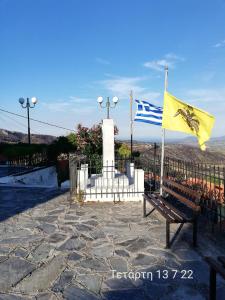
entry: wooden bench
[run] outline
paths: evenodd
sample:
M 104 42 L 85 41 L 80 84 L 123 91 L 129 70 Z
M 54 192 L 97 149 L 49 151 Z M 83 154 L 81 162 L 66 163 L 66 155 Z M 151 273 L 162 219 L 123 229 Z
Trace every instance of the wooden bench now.
M 210 268 L 209 288 L 209 300 L 216 300 L 216 277 L 218 273 L 225 281 L 225 256 L 221 256 L 217 258 L 217 260 L 211 257 L 206 257 L 205 259 L 208 264 L 209 264 Z
M 146 217 L 156 210 L 166 219 L 166 248 L 170 248 L 172 244 L 175 240 L 183 226 L 184 223 L 192 223 L 193 227 L 193 246 L 196 247 L 197 245 L 197 228 L 198 216 L 200 212 L 200 208 L 199 204 L 201 196 L 199 192 L 193 190 L 167 178 L 164 178 L 162 187 L 163 193 L 163 197 L 158 194 L 154 193 L 147 193 L 143 195 L 143 216 Z M 170 240 L 170 224 L 173 223 L 180 224 L 172 240 Z M 182 205 L 182 209 L 174 204 L 167 200 L 168 196 L 172 196 L 173 200 L 177 202 Z M 154 207 L 151 211 L 147 213 L 146 210 L 146 203 L 148 202 Z M 188 214 L 184 208 L 188 208 Z

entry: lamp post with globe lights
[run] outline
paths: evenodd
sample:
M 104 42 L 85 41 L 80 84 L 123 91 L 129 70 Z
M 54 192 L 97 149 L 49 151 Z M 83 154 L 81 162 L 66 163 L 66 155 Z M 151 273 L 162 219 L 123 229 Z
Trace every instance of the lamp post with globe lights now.
M 31 100 L 31 104 L 29 98 L 26 99 L 26 100 L 23 98 L 19 98 L 19 100 L 18 100 L 21 105 L 22 108 L 26 108 L 27 110 L 28 127 L 28 141 L 29 145 L 31 144 L 30 127 L 30 117 L 29 110 L 30 108 L 34 108 L 37 102 L 38 101 L 36 97 L 32 97 Z M 26 104 L 23 103 L 27 102 L 26 103 Z
M 112 100 L 114 104 L 112 107 L 109 99 L 109 97 L 107 97 L 107 101 L 104 107 L 103 104 L 103 97 L 101 96 L 97 98 L 97 100 L 101 108 L 106 108 L 107 110 L 107 119 L 109 119 L 109 109 L 111 108 L 115 108 L 116 104 L 117 104 L 119 99 L 117 98 L 119 97 L 114 96 Z

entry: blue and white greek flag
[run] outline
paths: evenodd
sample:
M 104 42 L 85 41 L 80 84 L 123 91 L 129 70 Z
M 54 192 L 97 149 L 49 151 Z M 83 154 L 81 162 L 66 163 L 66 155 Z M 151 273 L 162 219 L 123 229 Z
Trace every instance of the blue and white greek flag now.
M 163 109 L 162 107 L 158 107 L 145 101 L 135 100 L 137 104 L 137 109 L 134 121 L 136 121 L 148 123 L 161 126 L 162 124 L 162 119 Z

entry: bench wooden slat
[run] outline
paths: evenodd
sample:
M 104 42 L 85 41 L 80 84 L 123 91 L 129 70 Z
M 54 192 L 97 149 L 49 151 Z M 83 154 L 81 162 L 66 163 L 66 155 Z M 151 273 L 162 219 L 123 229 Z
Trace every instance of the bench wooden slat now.
M 176 223 L 179 222 L 186 222 L 186 219 L 181 216 L 176 212 L 175 212 L 170 208 L 166 206 L 165 205 L 164 203 L 157 198 L 145 195 L 144 198 L 145 196 L 147 200 L 153 203 L 154 207 L 158 207 L 160 211 L 164 216 L 166 219 L 166 216 L 169 216 L 170 220 L 168 221 Z
M 154 207 L 156 209 L 163 215 L 165 219 L 166 219 L 170 222 L 174 222 L 174 219 L 162 210 L 162 208 L 161 208 L 159 203 L 157 202 L 159 201 L 153 201 L 155 200 L 145 195 L 144 198 L 151 203 Z
M 164 177 L 163 179 L 163 183 L 164 182 L 169 185 L 173 186 L 180 190 L 189 195 L 191 195 L 191 197 L 197 199 L 195 200 L 200 200 L 201 196 L 201 193 L 200 193 L 180 184 L 172 180 L 168 179 Z
M 175 197 L 182 202 L 192 209 L 197 212 L 200 211 L 200 207 L 193 202 L 189 200 L 183 196 L 182 196 L 176 192 L 167 187 L 163 186 L 162 185 L 162 189 L 170 194 Z
M 221 277 L 223 277 L 224 280 L 225 278 L 225 270 L 218 261 L 210 257 L 206 257 L 205 259 L 210 266 L 211 267 L 218 273 L 219 273 Z
M 172 211 L 174 215 L 178 217 L 178 219 L 183 220 L 185 220 L 186 222 L 187 216 L 171 205 L 168 205 L 170 204 L 166 201 L 165 200 L 163 197 L 159 196 L 155 197 L 154 193 L 152 196 L 153 197 L 156 199 L 157 199 L 157 201 L 161 202 L 163 206 L 167 208 L 168 210 Z
M 161 201 L 168 207 L 181 217 L 187 221 L 190 221 L 194 218 L 190 217 L 192 218 L 189 217 L 185 214 L 176 208 L 164 198 L 160 196 L 157 196 L 158 200 L 159 198 L 160 200 Z

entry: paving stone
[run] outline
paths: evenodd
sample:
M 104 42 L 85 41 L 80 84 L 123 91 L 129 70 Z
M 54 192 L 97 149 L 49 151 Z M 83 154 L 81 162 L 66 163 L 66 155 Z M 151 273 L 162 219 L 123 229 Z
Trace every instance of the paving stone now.
M 118 257 L 110 257 L 109 260 L 111 266 L 113 270 L 116 270 L 118 272 L 127 272 L 128 267 L 127 265 L 127 261 L 125 259 Z
M 94 270 L 98 272 L 99 271 L 108 271 L 109 269 L 109 268 L 105 262 L 104 260 L 96 259 L 92 258 L 89 258 L 85 259 L 81 261 L 80 261 L 79 265 L 84 268 L 88 268 L 92 270 Z
M 18 247 L 12 251 L 11 254 L 12 255 L 13 255 L 24 258 L 28 256 L 29 252 L 25 249 L 20 247 Z
M 91 232 L 90 231 L 90 236 L 94 238 L 95 239 L 99 239 L 107 237 L 106 236 L 104 232 L 105 231 L 100 230 L 96 230 Z
M 12 245 L 10 246 L 17 245 L 15 246 L 19 245 L 22 245 L 30 243 L 35 241 L 39 241 L 43 238 L 35 234 L 32 235 L 28 235 L 25 237 L 19 237 L 21 238 L 14 237 L 6 239 L 1 240 L 0 243 L 1 244 Z
M 148 246 L 149 246 L 149 242 L 144 239 L 140 238 L 134 241 L 127 247 L 126 248 L 128 251 L 133 252 L 141 251 Z
M 71 238 L 68 240 L 57 249 L 61 251 L 65 250 L 69 251 L 74 250 L 79 250 L 85 247 L 86 245 L 86 243 L 84 241 L 80 240 L 77 238 Z
M 64 208 L 62 209 L 58 209 L 48 212 L 48 215 L 58 215 L 66 211 L 65 210 Z
M 126 223 L 136 223 L 140 221 L 140 217 L 134 218 L 136 217 L 120 217 L 115 219 L 119 221 L 119 222 Z
M 166 282 L 163 284 L 153 284 L 155 283 L 148 279 L 144 280 L 143 281 L 144 287 L 142 288 L 145 292 L 145 294 L 150 296 L 150 299 L 154 300 L 156 299 L 160 299 L 165 296 L 163 295 L 168 295 L 173 289 L 170 284 L 167 284 Z M 189 300 L 188 298 L 187 300 Z
M 140 253 L 131 261 L 132 266 L 133 265 L 136 266 L 147 265 L 145 266 L 150 265 L 152 265 L 156 263 L 157 263 L 158 260 L 157 257 L 144 254 Z
M 67 237 L 66 235 L 58 233 L 55 233 L 51 235 L 47 238 L 47 241 L 50 243 L 58 243 L 64 241 Z
M 77 221 L 73 220 L 75 221 L 69 220 L 71 221 L 66 221 L 65 219 L 65 225 L 70 225 L 75 226 L 73 225 L 77 224 Z
M 90 225 L 96 227 L 99 223 L 95 220 L 86 220 L 88 221 L 83 221 L 82 224 L 84 223 L 86 225 Z
M 80 236 L 80 238 L 85 240 L 86 241 L 93 241 L 93 238 L 91 237 L 87 234 L 82 233 Z
M 5 232 L 4 237 L 9 239 L 12 238 L 16 237 L 17 238 L 23 238 L 30 235 L 30 230 L 23 228 L 24 229 L 20 229 L 16 227 L 13 228 L 13 226 L 10 231 L 8 230 Z
M 8 256 L 0 256 L 0 263 L 8 259 Z
M 125 250 L 123 249 L 117 249 L 116 251 L 115 249 L 115 254 L 119 256 L 126 257 L 130 257 L 129 253 Z
M 112 244 L 109 244 L 109 239 L 105 238 L 106 239 L 101 239 L 93 240 L 92 244 L 91 242 L 91 247 L 94 248 L 101 246 L 111 245 L 112 247 Z
M 76 252 L 73 252 L 68 255 L 68 260 L 76 261 L 81 259 L 83 256 Z
M 91 231 L 93 228 L 87 225 L 83 224 L 77 224 L 79 225 L 75 225 L 75 226 L 77 230 L 82 232 L 82 231 L 86 232 L 87 231 Z
M 98 297 L 90 292 L 84 289 L 82 289 L 73 285 L 71 285 L 66 288 L 63 293 L 63 297 L 68 300 L 96 300 L 101 298 L 99 297 Z M 122 300 L 121 298 L 120 300 Z
M 11 281 L 15 279 L 14 287 L 9 286 L 10 294 L 4 295 L 0 294 L 0 299 L 11 300 L 28 299 L 37 300 L 52 299 L 56 296 L 60 299 L 85 300 L 92 299 L 147 300 L 185 300 L 207 299 L 208 292 L 209 269 L 202 257 L 206 253 L 210 255 L 222 255 L 224 251 L 215 246 L 214 242 L 210 244 L 208 238 L 204 239 L 199 233 L 199 247 L 197 252 L 190 246 L 191 230 L 184 226 L 182 233 L 174 244 L 172 250 L 165 250 L 165 222 L 158 220 L 157 215 L 150 218 L 142 219 L 142 203 L 121 203 L 117 205 L 110 203 L 94 203 L 81 206 L 69 203 L 66 195 L 54 198 L 56 194 L 47 192 L 43 189 L 5 189 L 0 187 L 0 191 L 5 190 L 5 197 L 0 205 L 0 214 L 5 218 L 0 224 L 0 282 L 8 285 L 7 272 Z M 168 280 L 156 277 L 156 272 L 170 269 L 187 270 L 193 270 L 193 280 L 185 280 L 169 278 Z M 112 268 L 117 270 L 120 275 L 126 270 L 153 272 L 154 276 L 153 281 L 145 278 L 134 280 L 131 276 L 127 278 L 112 278 Z M 25 265 L 22 269 L 18 263 L 12 269 L 3 267 L 11 258 L 20 260 L 31 265 L 33 269 L 27 273 Z M 219 299 L 223 299 L 224 292 L 224 282 L 218 276 L 217 289 Z M 60 257 L 65 256 L 63 263 L 50 257 L 55 253 L 59 253 L 60 245 L 62 247 Z M 33 261 L 27 261 L 29 253 L 34 256 Z M 76 252 L 81 247 L 77 241 L 84 243 L 82 248 Z M 45 248 L 44 244 L 49 244 L 51 249 Z M 46 202 L 47 194 L 52 199 Z M 22 296 L 22 290 L 29 296 Z M 101 292 L 101 297 L 95 293 Z M 10 203 L 5 202 L 6 197 Z M 174 231 L 173 225 L 170 232 Z M 104 279 L 100 286 L 101 278 Z M 39 288 L 39 293 L 35 290 Z M 3 269 L 7 269 L 5 273 Z
M 65 267 L 65 257 L 61 256 L 58 256 L 54 258 L 48 263 L 35 270 L 29 277 L 27 277 L 16 286 L 16 290 L 25 293 L 33 293 L 39 291 L 44 291 L 50 287 L 52 283 L 56 280 Z
M 161 297 L 160 300 L 185 300 L 189 299 L 194 300 L 205 300 L 206 298 L 202 295 L 199 292 L 199 291 L 193 288 L 184 286 L 180 286 L 174 291 L 168 294 Z
M 144 291 L 137 289 L 131 289 L 127 290 L 109 291 L 103 293 L 104 297 L 105 300 L 127 300 L 125 299 L 134 300 L 147 300 L 151 299 L 149 297 L 145 295 Z
M 0 247 L 0 255 L 7 255 L 11 250 L 11 248 L 9 247 Z
M 28 257 L 29 260 L 35 262 L 33 263 L 43 262 L 49 259 L 50 254 L 54 251 L 54 249 L 51 245 L 47 243 L 42 243 L 44 244 L 39 245 Z
M 10 257 L 9 259 L 1 263 L 0 264 L 0 275 L 1 273 L 0 280 L 0 291 L 3 292 L 8 292 L 12 285 L 13 286 L 23 278 L 35 269 L 35 265 L 21 258 L 17 257 Z
M 60 232 L 65 233 L 67 235 L 74 235 L 74 231 L 72 227 L 71 229 L 71 226 L 60 226 L 59 228 Z
M 188 249 L 180 249 L 175 252 L 176 258 L 177 256 L 179 260 L 187 261 L 191 260 L 189 261 L 197 260 L 201 260 L 201 258 L 194 250 Z
M 100 276 L 96 274 L 87 274 L 83 275 L 77 275 L 76 277 L 76 281 L 85 287 L 92 292 L 95 292 L 93 293 L 98 294 L 100 291 L 102 280 L 102 276 Z
M 0 300 L 27 300 L 31 298 L 29 298 L 24 296 L 20 296 L 11 294 L 1 294 L 0 292 Z
M 43 216 L 45 217 L 40 217 L 36 219 L 40 222 L 52 223 L 58 220 L 58 216 Z
M 52 224 L 44 223 L 41 224 L 36 227 L 38 228 L 44 232 L 44 233 L 51 234 L 55 232 L 56 228 L 56 226 Z
M 84 216 L 85 214 L 85 212 L 79 211 L 77 211 L 76 214 L 78 216 Z
M 54 295 L 55 294 L 49 293 L 39 293 L 36 297 L 36 299 L 34 300 L 58 300 L 59 298 Z
M 131 232 L 129 226 L 125 225 L 123 228 L 122 224 L 120 227 L 114 226 L 112 225 L 111 227 L 107 226 L 104 227 L 104 232 L 107 234 L 109 234 L 113 236 L 117 236 L 120 237 L 121 235 L 121 230 L 123 233 L 123 235 L 127 235 L 130 236 Z
M 63 292 L 66 286 L 70 284 L 71 283 L 74 276 L 75 275 L 73 271 L 71 271 L 65 270 L 60 276 L 54 284 L 52 288 L 52 291 L 57 292 Z
M 113 290 L 128 289 L 133 288 L 135 287 L 131 280 L 131 279 L 123 277 L 119 275 L 118 274 L 119 278 L 116 277 L 117 275 L 113 273 L 112 272 L 111 276 L 115 276 L 114 278 L 112 277 L 104 282 L 102 289 L 107 289 L 109 288 Z
M 138 238 L 132 238 L 134 239 L 130 239 L 115 243 L 118 245 L 123 246 L 125 247 L 128 246 L 132 244 L 138 240 Z
M 65 218 L 66 222 L 67 220 L 71 221 L 69 220 L 73 221 L 76 221 L 80 218 L 75 215 L 71 215 L 67 214 L 66 216 L 65 214 Z
M 98 247 L 94 247 L 91 252 L 94 255 L 98 257 L 109 257 L 113 255 L 113 250 L 114 252 L 112 245 L 108 244 L 103 245 Z

